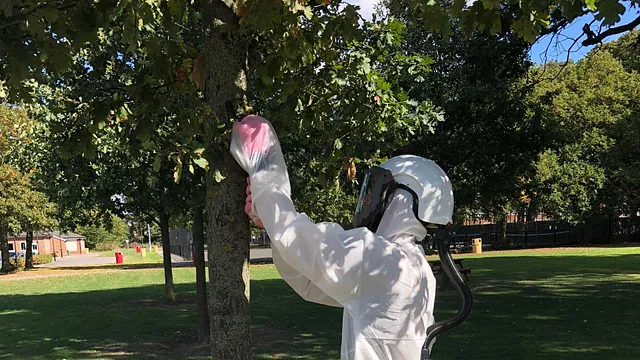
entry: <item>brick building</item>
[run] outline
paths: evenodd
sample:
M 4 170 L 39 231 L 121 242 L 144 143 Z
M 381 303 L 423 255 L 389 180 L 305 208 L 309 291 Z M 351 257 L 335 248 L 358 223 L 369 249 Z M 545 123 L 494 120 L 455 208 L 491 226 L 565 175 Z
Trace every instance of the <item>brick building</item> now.
M 33 248 L 34 254 L 38 253 L 45 254 L 53 254 L 54 250 L 59 256 L 63 257 L 68 254 L 81 254 L 86 253 L 85 237 L 81 235 L 73 233 L 63 233 L 56 231 L 50 232 L 34 233 L 33 238 Z M 9 248 L 10 253 L 26 253 L 26 233 L 20 233 L 20 234 L 8 236 Z

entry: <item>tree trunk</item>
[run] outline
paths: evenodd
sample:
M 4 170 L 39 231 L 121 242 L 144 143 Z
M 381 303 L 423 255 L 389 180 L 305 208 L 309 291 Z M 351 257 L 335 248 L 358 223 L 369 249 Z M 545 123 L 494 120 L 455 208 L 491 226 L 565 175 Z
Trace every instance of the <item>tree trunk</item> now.
M 33 241 L 33 232 L 34 231 L 30 230 L 26 232 L 26 246 L 25 265 L 25 269 L 32 269 L 34 268 L 33 263 L 33 253 L 32 249 Z
M 205 128 L 205 135 L 209 142 L 214 144 L 213 153 L 208 152 L 211 167 L 206 177 L 208 226 L 207 230 L 210 292 L 208 301 L 210 318 L 212 359 L 231 360 L 251 360 L 251 346 L 249 312 L 249 269 L 248 265 L 250 230 L 247 216 L 244 212 L 246 176 L 229 153 L 227 141 L 218 141 L 221 132 L 217 125 L 228 126 L 242 114 L 247 83 L 247 47 L 250 37 L 241 30 L 234 11 L 235 1 L 207 0 L 203 20 L 205 35 L 205 100 L 212 110 Z M 216 169 L 222 169 L 226 177 L 220 184 L 214 179 Z
M 500 240 L 503 244 L 507 245 L 507 221 L 506 217 L 501 221 L 500 226 Z
M 0 272 L 9 272 L 11 269 L 10 258 L 8 246 L 8 227 L 4 220 L 0 218 L 0 250 L 2 261 L 2 267 L 0 268 Z
M 174 291 L 172 271 L 171 256 L 170 240 L 169 233 L 169 217 L 165 214 L 161 214 L 159 218 L 160 222 L 160 227 L 162 240 L 163 252 L 163 260 L 165 280 L 165 291 L 168 303 L 175 303 L 175 295 Z
M 507 237 L 507 215 L 503 214 L 498 215 L 500 216 L 497 220 L 498 231 L 499 231 L 497 235 L 497 249 L 504 249 L 508 248 Z
M 208 342 L 210 337 L 209 323 L 210 323 L 207 299 L 207 288 L 204 251 L 204 222 L 203 209 L 202 205 L 196 205 L 193 210 L 193 237 L 195 257 L 196 279 L 197 302 L 198 316 L 198 342 Z

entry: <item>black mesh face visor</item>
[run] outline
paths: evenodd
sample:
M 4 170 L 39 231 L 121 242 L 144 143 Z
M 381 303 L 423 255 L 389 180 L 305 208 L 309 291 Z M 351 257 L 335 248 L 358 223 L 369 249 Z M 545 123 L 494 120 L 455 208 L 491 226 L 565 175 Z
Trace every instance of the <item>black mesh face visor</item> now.
M 393 178 L 391 171 L 380 167 L 375 167 L 366 170 L 354 216 L 354 227 L 366 227 L 373 232 L 376 231 L 389 200 L 390 196 L 399 187 Z

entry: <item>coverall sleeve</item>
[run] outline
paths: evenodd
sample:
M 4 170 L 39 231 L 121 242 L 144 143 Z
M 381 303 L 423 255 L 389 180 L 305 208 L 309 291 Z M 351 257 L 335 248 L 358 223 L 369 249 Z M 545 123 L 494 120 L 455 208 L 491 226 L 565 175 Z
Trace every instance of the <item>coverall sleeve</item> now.
M 275 247 L 273 247 L 272 250 L 274 263 L 280 275 L 295 292 L 307 301 L 325 305 L 337 307 L 341 307 L 343 306 L 328 295 L 314 284 L 307 278 L 290 266 L 284 261 Z
M 261 179 L 261 172 L 251 179 L 252 186 L 261 191 L 252 194 L 254 206 L 272 242 L 272 246 L 287 265 L 316 286 L 308 290 L 321 297 L 322 292 L 343 306 L 350 301 L 359 297 L 362 265 L 364 237 L 374 235 L 363 229 L 347 232 L 337 224 L 331 223 L 314 224 L 306 215 L 297 212 L 287 190 L 266 179 Z M 298 279 L 299 285 L 303 286 L 303 280 Z M 300 286 L 296 291 L 301 290 Z
M 295 289 L 311 297 L 315 294 L 317 299 L 328 297 L 343 306 L 359 296 L 363 251 L 366 236 L 374 236 L 364 229 L 346 231 L 338 225 L 330 223 L 314 224 L 307 216 L 296 211 L 290 196 L 291 192 L 287 168 L 277 135 L 268 121 L 260 116 L 249 115 L 233 127 L 230 149 L 231 153 L 241 167 L 246 170 L 250 177 L 252 205 L 250 210 L 252 214 L 257 214 L 272 241 L 272 246 L 279 254 L 284 264 L 302 277 L 289 279 L 296 282 Z M 316 287 L 308 287 L 311 283 Z

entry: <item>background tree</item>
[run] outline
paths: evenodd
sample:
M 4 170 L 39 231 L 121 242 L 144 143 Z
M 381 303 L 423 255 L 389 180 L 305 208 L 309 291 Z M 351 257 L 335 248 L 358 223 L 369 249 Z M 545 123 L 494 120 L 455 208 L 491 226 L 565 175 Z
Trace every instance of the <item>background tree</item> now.
M 24 229 L 26 223 L 26 229 L 31 231 L 40 226 L 45 226 L 49 224 L 50 218 L 47 211 L 50 205 L 43 194 L 34 190 L 30 180 L 30 174 L 24 174 L 14 167 L 6 164 L 0 164 L 0 250 L 2 258 L 2 266 L 0 271 L 6 272 L 11 270 L 7 233 L 17 233 Z
M 601 207 L 605 202 L 604 195 L 611 180 L 612 168 L 624 172 L 619 166 L 623 163 L 619 146 L 614 152 L 618 139 L 623 141 L 619 144 L 623 149 L 630 145 L 629 140 L 622 140 L 627 129 L 632 130 L 640 93 L 639 74 L 626 72 L 621 64 L 609 52 L 596 49 L 587 57 L 574 64 L 568 64 L 555 81 L 544 81 L 537 84 L 531 98 L 542 109 L 543 125 L 549 137 L 548 142 L 535 165 L 536 169 L 535 178 L 540 209 L 551 216 L 572 221 L 581 221 L 591 215 L 601 212 Z M 609 210 L 617 211 L 616 206 L 610 205 Z M 547 65 L 556 68 L 561 65 Z M 534 71 L 544 71 L 543 67 Z M 624 192 L 633 189 L 625 188 Z
M 112 214 L 110 223 L 104 224 L 100 224 L 100 221 L 96 221 L 91 225 L 78 227 L 77 231 L 85 237 L 86 248 L 100 250 L 112 250 L 121 246 L 128 237 L 129 230 L 126 222 L 120 218 Z
M 609 52 L 613 57 L 620 61 L 627 72 L 631 72 L 633 71 L 640 72 L 640 30 L 635 29 L 617 39 L 618 40 L 601 45 L 600 48 L 603 51 Z
M 0 105 L 0 169 L 2 180 L 0 195 L 0 248 L 2 252 L 2 271 L 9 271 L 9 257 L 7 237 L 7 232 L 15 232 L 26 231 L 27 246 L 25 268 L 33 268 L 32 249 L 33 231 L 53 226 L 53 205 L 49 203 L 45 195 L 37 190 L 32 180 L 33 168 L 25 165 L 29 145 L 33 143 L 33 135 L 34 123 L 28 116 L 26 110 L 20 108 Z M 22 165 L 22 169 L 18 167 Z
M 506 240 L 506 227 L 505 216 L 516 207 L 522 186 L 520 178 L 531 172 L 531 163 L 541 149 L 543 132 L 537 118 L 527 115 L 530 111 L 524 99 L 530 89 L 524 79 L 531 65 L 528 55 L 529 44 L 517 36 L 510 26 L 516 17 L 507 9 L 501 12 L 500 27 L 494 36 L 487 31 L 477 31 L 470 35 L 463 30 L 461 21 L 451 21 L 451 37 L 443 36 L 427 27 L 416 12 L 402 6 L 406 1 L 399 0 L 386 3 L 390 11 L 404 22 L 408 29 L 404 47 L 409 54 L 422 54 L 433 58 L 430 72 L 418 74 L 423 80 L 411 87 L 410 95 L 418 99 L 429 99 L 444 111 L 446 120 L 437 124 L 434 133 L 422 132 L 410 145 L 400 149 L 398 153 L 408 152 L 434 159 L 449 175 L 452 180 L 456 201 L 456 222 L 480 214 L 497 220 L 501 225 L 501 241 Z

